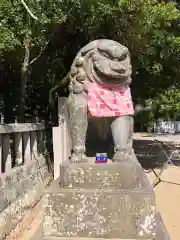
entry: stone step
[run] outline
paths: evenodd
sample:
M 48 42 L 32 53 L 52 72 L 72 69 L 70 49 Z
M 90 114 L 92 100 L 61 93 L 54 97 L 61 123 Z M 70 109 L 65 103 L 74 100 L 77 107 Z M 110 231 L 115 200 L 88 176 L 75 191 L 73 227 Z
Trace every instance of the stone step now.
M 50 188 L 46 191 L 44 199 L 45 212 L 44 223 L 44 237 L 81 237 L 100 238 L 143 239 L 153 239 L 156 232 L 155 221 L 155 196 L 144 174 L 143 182 L 142 183 L 143 187 L 135 189 L 124 189 L 114 190 L 106 188 L 107 189 L 64 189 L 59 187 L 59 181 L 55 181 Z
M 123 161 L 118 163 L 114 163 L 110 161 L 106 164 L 99 164 L 95 163 L 95 160 L 91 158 L 87 163 L 72 164 L 68 162 L 60 167 L 60 181 L 62 186 L 69 189 L 73 188 L 80 189 L 92 188 L 97 189 L 105 188 L 116 189 L 134 189 L 140 187 L 141 179 L 140 179 L 143 173 L 143 169 L 138 162 L 128 161 Z
M 99 238 L 90 238 L 84 237 L 86 238 L 72 237 L 44 237 L 43 234 L 43 227 L 41 223 L 40 225 L 37 229 L 33 234 L 31 238 L 25 239 L 28 240 L 99 240 Z M 161 217 L 159 213 L 156 216 L 157 229 L 156 236 L 154 239 L 155 240 L 171 240 L 171 239 L 165 227 Z M 113 238 L 108 240 L 139 240 L 138 238 L 134 239 L 131 239 Z M 101 238 L 101 240 L 105 240 L 107 238 Z M 150 240 L 146 238 L 142 240 Z

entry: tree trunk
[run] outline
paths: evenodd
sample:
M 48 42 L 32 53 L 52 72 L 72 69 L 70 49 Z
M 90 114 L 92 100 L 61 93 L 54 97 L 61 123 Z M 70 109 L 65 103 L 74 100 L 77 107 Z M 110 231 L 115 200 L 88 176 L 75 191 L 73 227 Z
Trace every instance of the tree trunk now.
M 26 92 L 26 85 L 29 74 L 30 57 L 31 43 L 31 36 L 28 32 L 25 37 L 25 41 L 24 42 L 25 46 L 25 50 L 24 59 L 21 69 L 21 73 L 20 88 L 20 96 L 19 107 L 18 118 L 18 122 L 24 123 L 25 108 Z

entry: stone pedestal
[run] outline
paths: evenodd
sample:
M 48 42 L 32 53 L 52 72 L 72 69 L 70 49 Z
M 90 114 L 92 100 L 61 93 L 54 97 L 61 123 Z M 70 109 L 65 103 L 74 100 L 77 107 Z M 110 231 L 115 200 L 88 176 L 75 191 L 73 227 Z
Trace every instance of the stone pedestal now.
M 100 164 L 95 164 L 91 159 L 88 163 L 76 164 L 64 164 L 61 168 L 61 178 L 53 183 L 51 187 L 46 191 L 44 199 L 45 213 L 43 225 L 43 229 L 44 239 L 82 238 L 98 238 L 121 239 L 141 239 L 146 240 L 151 239 L 162 240 L 169 239 L 156 212 L 155 197 L 153 190 L 146 177 L 139 163 L 135 161 L 123 161 L 118 163 Z
M 60 170 L 60 182 L 63 188 L 86 189 L 132 189 L 139 188 L 141 184 L 141 175 L 145 176 L 143 170 L 141 166 L 138 162 L 127 161 L 123 161 L 119 163 L 114 163 L 110 161 L 106 164 L 101 164 L 95 163 L 94 158 L 89 158 L 88 163 L 71 164 L 70 162 L 66 162 L 66 164 L 61 165 Z

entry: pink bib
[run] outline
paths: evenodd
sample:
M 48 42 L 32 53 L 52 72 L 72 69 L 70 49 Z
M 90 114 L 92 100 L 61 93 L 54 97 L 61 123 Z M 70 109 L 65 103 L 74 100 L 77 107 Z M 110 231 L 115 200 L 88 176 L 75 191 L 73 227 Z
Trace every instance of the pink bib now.
M 122 89 L 116 87 L 112 88 L 105 88 L 100 85 L 96 83 L 89 83 L 88 86 L 88 106 L 89 114 L 96 117 L 117 117 L 127 115 L 132 115 L 134 114 L 134 110 L 132 100 L 130 88 L 126 88 L 128 89 L 122 91 Z

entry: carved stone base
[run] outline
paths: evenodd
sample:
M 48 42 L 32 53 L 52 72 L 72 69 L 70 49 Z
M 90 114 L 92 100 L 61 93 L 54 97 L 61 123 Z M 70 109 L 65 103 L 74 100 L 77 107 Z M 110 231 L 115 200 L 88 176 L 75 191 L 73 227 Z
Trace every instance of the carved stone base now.
M 161 217 L 159 213 L 158 212 L 156 216 L 157 228 L 157 232 L 155 240 L 171 240 L 169 234 L 168 234 Z M 77 237 L 69 237 L 44 237 L 43 234 L 43 227 L 41 224 L 38 230 L 37 228 L 36 234 L 35 232 L 34 236 L 30 239 L 33 240 L 81 240 Z M 110 240 L 138 240 L 137 238 L 135 239 L 130 239 L 114 238 Z M 80 239 L 82 240 L 92 240 L 92 238 L 89 238 L 85 237 L 87 238 L 83 238 Z M 93 238 L 93 240 L 99 240 L 99 238 Z M 101 240 L 104 240 L 108 238 L 106 238 L 101 238 Z M 148 239 L 142 239 L 145 240 L 150 240 Z
M 96 238 L 100 237 L 109 238 L 118 238 L 118 237 L 130 239 L 139 237 L 139 239 L 149 238 L 155 236 L 156 229 L 155 228 L 155 202 L 150 193 L 142 191 L 129 191 L 117 190 L 117 191 L 101 189 L 97 190 L 91 189 L 86 190 L 66 189 L 61 189 L 53 187 L 53 191 L 46 194 L 45 200 L 46 202 L 46 206 L 44 224 L 44 235 L 48 237 L 50 236 L 67 237 L 87 237 Z
M 44 199 L 45 213 L 43 225 L 43 232 L 45 239 L 54 239 L 75 238 L 97 238 L 120 239 L 141 239 L 146 240 L 151 239 L 164 240 L 170 238 L 163 238 L 157 237 L 163 234 L 160 228 L 160 221 L 156 216 L 155 196 L 152 188 L 139 164 L 134 161 L 126 161 L 118 163 L 100 164 L 96 164 L 91 161 L 89 163 L 73 164 L 71 165 L 67 164 L 61 167 L 61 171 L 60 188 L 59 180 L 54 182 L 50 188 L 46 191 Z
M 72 188 L 79 189 L 107 189 L 105 188 L 112 189 L 130 189 L 139 188 L 141 184 L 140 178 L 144 176 L 143 170 L 141 166 L 138 162 L 135 163 L 131 161 L 123 161 L 115 163 L 109 162 L 105 164 L 96 164 L 94 158 L 88 158 L 88 163 L 71 164 L 71 163 L 67 161 L 66 164 L 62 165 L 60 169 L 60 182 L 62 187 L 70 189 Z

